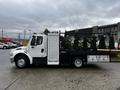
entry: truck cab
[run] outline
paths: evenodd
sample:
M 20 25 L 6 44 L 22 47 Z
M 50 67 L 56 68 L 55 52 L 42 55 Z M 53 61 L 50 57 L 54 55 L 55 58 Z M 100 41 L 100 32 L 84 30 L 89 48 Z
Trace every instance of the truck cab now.
M 31 64 L 38 64 L 53 65 L 58 65 L 59 63 L 59 33 L 49 33 L 48 35 L 42 34 L 33 34 L 33 35 L 28 44 L 26 47 L 19 47 L 11 50 L 10 55 L 10 59 L 12 63 L 15 62 L 15 65 L 19 68 L 24 68 L 30 65 Z

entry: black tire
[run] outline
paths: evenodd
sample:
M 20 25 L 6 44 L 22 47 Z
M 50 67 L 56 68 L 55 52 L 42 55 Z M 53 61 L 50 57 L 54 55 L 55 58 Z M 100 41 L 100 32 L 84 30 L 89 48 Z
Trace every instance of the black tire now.
M 73 63 L 76 68 L 80 68 L 83 67 L 84 63 L 82 58 L 78 57 L 76 57 L 75 59 L 74 57 L 74 62 Z
M 7 49 L 6 45 L 5 47 L 4 45 L 3 49 Z
M 15 48 L 15 46 L 12 46 L 12 48 Z
M 29 64 L 27 58 L 23 56 L 18 57 L 15 61 L 15 63 L 16 67 L 21 69 L 26 68 Z

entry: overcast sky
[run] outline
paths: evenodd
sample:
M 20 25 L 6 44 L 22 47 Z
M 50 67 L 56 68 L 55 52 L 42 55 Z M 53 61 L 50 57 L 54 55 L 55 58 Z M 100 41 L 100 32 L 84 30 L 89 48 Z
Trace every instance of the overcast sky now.
M 120 21 L 120 0 L 0 0 L 0 28 L 2 28 L 3 27 L 5 32 L 23 32 L 24 29 L 28 30 L 31 29 L 32 31 L 39 32 L 43 31 L 46 27 L 47 28 L 50 30 L 69 30 L 78 28 L 89 27 L 97 25 L 102 25 L 107 24 L 116 23 Z

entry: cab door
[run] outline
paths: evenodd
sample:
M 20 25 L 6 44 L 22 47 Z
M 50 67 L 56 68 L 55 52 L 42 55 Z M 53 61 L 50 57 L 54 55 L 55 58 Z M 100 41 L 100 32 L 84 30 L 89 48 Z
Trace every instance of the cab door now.
M 33 36 L 31 41 L 30 44 L 30 48 L 29 46 L 30 50 L 29 48 L 30 54 L 34 60 L 34 58 L 40 59 L 46 57 L 47 53 L 46 55 L 45 45 L 46 41 L 45 43 L 46 39 L 45 36 L 41 36 L 43 35 L 39 36 Z

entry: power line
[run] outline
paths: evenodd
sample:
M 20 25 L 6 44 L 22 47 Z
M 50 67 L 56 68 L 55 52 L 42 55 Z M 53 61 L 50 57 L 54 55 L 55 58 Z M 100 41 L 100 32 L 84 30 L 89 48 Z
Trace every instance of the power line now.
M 1 38 L 8 37 L 19 38 L 17 39 L 21 38 L 19 39 L 23 38 L 21 39 L 27 39 L 31 38 L 32 30 L 30 29 L 28 30 L 24 29 L 24 32 L 6 32 L 5 33 L 4 28 L 1 28 L 0 32 L 0 36 Z M 27 32 L 28 31 L 30 32 Z

